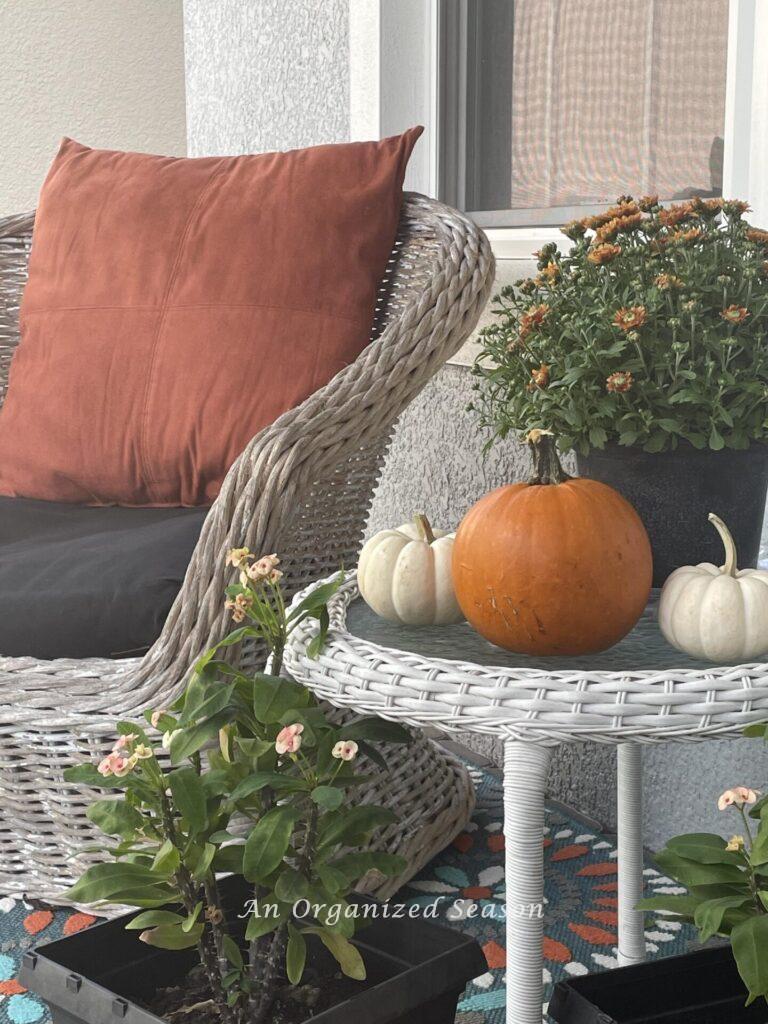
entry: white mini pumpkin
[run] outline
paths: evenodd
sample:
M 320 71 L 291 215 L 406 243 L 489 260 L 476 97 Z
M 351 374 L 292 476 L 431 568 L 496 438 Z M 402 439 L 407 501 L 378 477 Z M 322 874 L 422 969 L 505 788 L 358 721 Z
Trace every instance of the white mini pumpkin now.
M 711 661 L 736 663 L 748 661 L 768 651 L 768 572 L 756 569 L 738 570 L 735 544 L 729 530 L 719 517 L 711 513 L 708 517 L 720 534 L 725 547 L 726 558 L 723 568 L 707 563 L 678 568 L 669 576 L 662 590 L 659 609 L 659 622 L 662 633 L 673 646 L 695 657 Z
M 451 573 L 451 564 L 454 535 L 432 529 L 425 515 L 414 516 L 414 522 L 404 524 L 397 528 L 381 531 L 368 540 L 361 552 L 358 565 L 358 584 L 361 595 L 372 610 L 386 620 L 408 625 L 443 625 L 463 621 L 463 615 L 455 598 Z

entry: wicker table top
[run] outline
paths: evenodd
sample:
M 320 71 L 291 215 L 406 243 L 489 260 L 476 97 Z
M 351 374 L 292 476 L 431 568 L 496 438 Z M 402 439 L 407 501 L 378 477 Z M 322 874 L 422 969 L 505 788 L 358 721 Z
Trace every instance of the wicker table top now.
M 329 605 L 331 629 L 326 647 L 317 659 L 308 658 L 305 648 L 319 628 L 314 620 L 307 620 L 294 632 L 285 661 L 293 676 L 333 704 L 417 725 L 432 725 L 448 731 L 474 731 L 551 744 L 579 740 L 614 743 L 632 740 L 638 742 L 685 741 L 737 734 L 749 723 L 768 719 L 768 662 L 726 666 L 694 660 L 667 645 L 656 624 L 656 595 L 633 631 L 611 650 L 592 656 L 535 658 L 506 652 L 488 643 L 467 625 L 415 628 L 388 623 L 375 616 L 359 598 L 353 571 Z

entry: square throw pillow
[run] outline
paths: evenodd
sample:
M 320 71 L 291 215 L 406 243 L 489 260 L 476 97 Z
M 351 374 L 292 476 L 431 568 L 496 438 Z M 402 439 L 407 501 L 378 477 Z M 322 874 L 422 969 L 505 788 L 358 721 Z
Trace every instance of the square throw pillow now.
M 28 280 L 21 310 L 21 341 L 13 359 L 6 399 L 0 415 L 0 494 L 70 502 L 135 506 L 204 505 L 215 499 L 226 471 L 254 434 L 310 395 L 356 358 L 369 341 L 376 296 L 396 236 L 406 164 L 421 129 L 416 127 L 395 138 L 252 156 L 179 158 L 94 150 L 65 138 L 43 186 L 35 224 Z

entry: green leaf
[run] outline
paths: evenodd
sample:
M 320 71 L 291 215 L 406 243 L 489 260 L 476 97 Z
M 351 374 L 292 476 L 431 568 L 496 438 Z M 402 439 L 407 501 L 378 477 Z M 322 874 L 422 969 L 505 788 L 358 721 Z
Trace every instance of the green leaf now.
M 390 772 L 390 766 L 381 753 L 377 750 L 375 746 L 364 740 L 359 740 L 359 751 L 384 772 Z
M 191 767 L 183 767 L 169 773 L 166 778 L 171 790 L 173 803 L 186 822 L 190 831 L 198 832 L 204 829 L 207 823 L 206 798 L 200 777 L 195 769 Z
M 269 740 L 265 740 L 250 738 L 237 737 L 235 742 L 245 755 L 256 760 L 264 754 L 268 752 L 274 751 L 274 742 Z
M 280 906 L 277 901 L 267 897 L 264 901 L 260 901 L 259 905 L 262 909 L 262 914 L 250 912 L 245 935 L 246 940 L 250 942 L 274 930 L 288 918 L 290 908 L 286 906 Z M 266 912 L 266 905 L 278 906 L 278 914 L 273 915 Z
M 160 872 L 171 873 L 179 867 L 180 863 L 180 855 L 179 851 L 170 840 L 165 840 L 158 849 L 153 861 L 152 868 Z
M 701 901 L 692 895 L 661 895 L 644 898 L 638 901 L 636 908 L 644 912 L 659 911 L 670 912 L 685 918 L 692 920 L 695 913 Z
M 363 805 L 350 808 L 345 808 L 329 813 L 322 818 L 319 831 L 320 848 L 341 843 L 348 845 L 357 845 L 362 842 L 376 829 L 394 822 L 397 818 L 390 809 L 371 805 Z
M 768 996 L 768 958 L 765 953 L 768 948 L 768 915 L 754 915 L 735 926 L 731 933 L 731 945 L 740 975 L 749 992 L 747 1005 L 759 996 Z
M 309 790 L 308 784 L 302 779 L 282 773 L 265 771 L 252 773 L 235 787 L 231 794 L 231 800 L 240 801 L 269 786 L 277 792 L 297 792 Z
M 205 719 L 219 713 L 229 706 L 235 689 L 235 683 L 227 684 L 217 683 L 214 687 L 214 691 L 205 697 L 199 705 L 190 707 L 186 701 L 184 709 L 178 724 L 182 727 L 190 725 L 194 720 Z
M 699 928 L 701 941 L 705 942 L 722 930 L 723 920 L 727 912 L 742 907 L 749 902 L 749 895 L 735 895 L 705 901 L 698 906 L 694 914 L 694 924 Z
M 323 887 L 333 894 L 344 892 L 349 889 L 350 883 L 344 872 L 331 865 L 320 865 L 316 867 L 317 876 L 321 882 Z
M 282 861 L 287 851 L 294 825 L 299 815 L 292 807 L 280 806 L 270 811 L 259 820 L 246 840 L 243 859 L 243 873 L 246 879 L 251 882 L 261 881 L 273 872 Z
M 117 835 L 127 838 L 131 837 L 144 825 L 144 819 L 139 811 L 125 803 L 123 799 L 107 799 L 96 801 L 89 806 L 86 812 L 87 818 L 92 822 L 103 832 L 108 835 Z
M 310 695 L 308 691 L 294 682 L 280 677 L 262 675 L 257 678 L 257 685 L 254 696 L 254 713 L 259 722 L 266 724 L 277 723 L 286 712 L 292 709 L 305 707 L 309 703 Z
M 155 886 L 167 877 L 144 866 L 126 862 L 96 864 L 87 869 L 81 877 L 64 895 L 70 903 L 89 903 L 114 897 L 118 893 Z
M 65 781 L 77 785 L 84 785 L 96 788 L 109 789 L 118 788 L 122 781 L 113 776 L 106 778 L 99 773 L 95 765 L 88 763 L 83 763 L 64 769 L 63 776 Z
M 393 876 L 403 872 L 407 865 L 405 859 L 398 855 L 380 851 L 364 851 L 344 854 L 330 862 L 331 867 L 344 873 L 349 883 L 352 884 L 356 882 L 371 869 L 376 870 L 387 876 Z
M 760 866 L 768 863 L 768 821 L 765 816 L 765 812 L 761 812 L 761 822 L 756 836 L 749 854 L 750 862 L 755 866 Z
M 309 658 L 316 659 L 324 648 L 330 623 L 328 611 L 326 607 L 322 607 L 316 615 L 319 621 L 319 628 L 318 632 L 312 639 L 307 646 L 307 654 Z M 313 613 L 308 614 L 313 615 Z
M 216 736 L 221 728 L 228 723 L 230 716 L 225 711 L 192 727 L 180 730 L 172 739 L 170 750 L 171 763 L 176 766 L 198 751 Z
M 337 592 L 344 581 L 344 573 L 340 572 L 334 579 L 313 589 L 302 601 L 289 612 L 288 621 L 291 623 L 306 613 L 310 613 L 317 618 L 317 614 Z
M 181 926 L 183 931 L 188 932 L 192 929 L 197 922 L 201 911 L 203 907 L 202 901 L 198 901 L 193 909 L 184 920 Z
M 301 932 L 296 929 L 292 922 L 288 922 L 288 941 L 286 951 L 286 971 L 289 982 L 293 985 L 298 985 L 303 975 L 306 961 L 306 942 Z
M 745 883 L 745 875 L 736 865 L 726 864 L 701 864 L 681 857 L 668 849 L 664 849 L 656 855 L 656 862 L 664 873 L 678 880 L 687 887 L 700 886 L 723 883 Z
M 241 842 L 225 846 L 218 847 L 212 862 L 213 870 L 219 873 L 242 874 L 245 845 Z
M 743 734 L 745 737 L 756 738 L 765 738 L 766 734 L 768 731 L 768 723 L 761 722 L 749 725 L 743 729 Z
M 413 738 L 407 729 L 397 723 L 376 717 L 368 717 L 339 727 L 339 735 L 341 739 L 366 740 L 376 742 L 387 742 L 401 744 L 410 744 Z
M 204 879 L 212 863 L 217 852 L 217 847 L 210 842 L 206 842 L 198 854 L 196 858 L 190 858 L 193 879 L 198 882 Z
M 235 941 L 230 936 L 225 935 L 222 942 L 223 950 L 230 964 L 239 970 L 243 969 L 243 959 L 241 950 Z
M 151 910 L 140 913 L 131 919 L 125 926 L 125 930 L 142 930 L 148 927 L 159 925 L 183 925 L 185 919 L 179 915 L 170 911 L 161 909 L 159 910 Z
M 710 449 L 717 451 L 724 449 L 725 444 L 724 440 L 713 423 L 710 430 L 709 441 L 708 441 Z
M 608 438 L 606 431 L 601 426 L 592 426 L 589 430 L 589 438 L 591 446 L 598 449 L 603 448 Z
M 333 786 L 323 785 L 315 788 L 310 794 L 312 801 L 319 806 L 329 810 L 334 810 L 341 806 L 344 801 L 344 795 L 342 790 Z
M 307 897 L 309 890 L 309 884 L 307 879 L 301 872 L 294 868 L 286 866 L 276 880 L 274 889 L 276 897 L 282 902 L 292 904 Z
M 695 833 L 674 837 L 668 841 L 666 849 L 675 855 L 704 864 L 742 864 L 742 860 L 736 852 L 726 850 L 726 842 L 721 836 L 707 833 Z
M 151 946 L 169 950 L 181 950 L 194 947 L 202 936 L 204 925 L 198 924 L 187 932 L 183 931 L 181 927 L 174 925 L 167 925 L 163 924 L 142 933 L 140 937 L 142 941 Z
M 342 935 L 324 928 L 307 927 L 301 930 L 306 934 L 316 934 L 339 964 L 343 974 L 356 980 L 365 980 L 366 976 L 365 965 L 357 948 Z

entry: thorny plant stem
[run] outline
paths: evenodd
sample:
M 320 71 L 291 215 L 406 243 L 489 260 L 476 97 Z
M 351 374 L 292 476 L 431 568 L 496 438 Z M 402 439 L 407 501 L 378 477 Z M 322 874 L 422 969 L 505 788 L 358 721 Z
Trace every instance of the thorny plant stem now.
M 201 937 L 197 944 L 198 953 L 220 1016 L 224 1024 L 242 1024 L 240 1017 L 228 1004 L 220 973 L 213 937 L 210 929 L 205 926 Z M 188 914 L 192 914 L 198 902 L 195 884 L 188 869 L 183 862 L 174 874 L 174 880 L 182 897 L 182 901 Z M 160 790 L 164 836 L 180 851 L 178 838 L 168 798 L 164 790 Z

